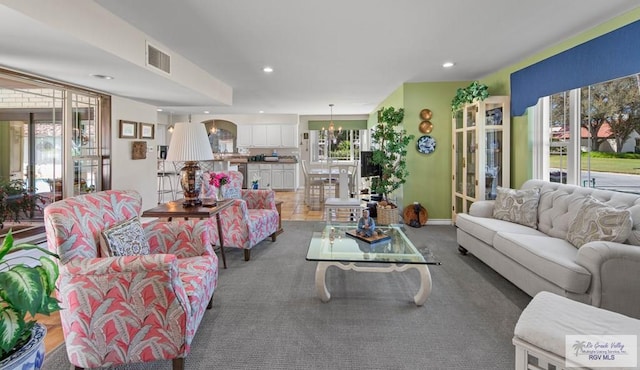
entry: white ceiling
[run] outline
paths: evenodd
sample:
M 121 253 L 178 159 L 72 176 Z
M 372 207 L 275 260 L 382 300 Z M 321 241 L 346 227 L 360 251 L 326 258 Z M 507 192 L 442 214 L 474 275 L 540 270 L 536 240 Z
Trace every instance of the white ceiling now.
M 386 97 L 405 82 L 424 82 L 474 80 L 512 64 L 638 6 L 638 0 L 542 0 L 534 1 L 492 0 L 477 1 L 459 0 L 333 0 L 315 1 L 293 0 L 209 0 L 136 0 L 132 1 L 94 0 L 100 5 L 233 88 L 233 105 L 224 106 L 197 92 L 130 63 L 102 49 L 94 47 L 0 4 L 0 65 L 142 101 L 179 113 L 201 113 L 204 109 L 216 113 L 253 114 L 259 112 L 285 114 L 329 114 L 328 103 L 335 103 L 334 114 L 368 114 Z M 103 81 L 88 76 L 95 73 L 119 75 L 115 80 Z M 453 69 L 442 69 L 445 60 L 457 63 Z M 266 64 L 276 70 L 268 75 L 261 71 Z

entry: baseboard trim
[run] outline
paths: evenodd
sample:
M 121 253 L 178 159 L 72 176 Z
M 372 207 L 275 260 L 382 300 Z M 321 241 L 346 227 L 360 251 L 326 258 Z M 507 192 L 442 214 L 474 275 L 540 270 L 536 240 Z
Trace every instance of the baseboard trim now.
M 453 226 L 453 223 L 451 219 L 429 219 L 426 224 L 427 225 L 442 225 Z

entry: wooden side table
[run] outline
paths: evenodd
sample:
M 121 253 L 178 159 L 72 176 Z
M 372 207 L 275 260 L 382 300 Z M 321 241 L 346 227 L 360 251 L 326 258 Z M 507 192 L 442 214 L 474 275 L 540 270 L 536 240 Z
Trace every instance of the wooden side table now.
M 274 234 L 274 236 L 276 236 L 284 232 L 283 228 L 282 227 L 281 204 L 282 206 L 283 201 L 276 201 L 276 207 L 278 212 L 279 218 L 278 228 Z
M 214 204 L 214 200 L 204 198 L 201 206 L 185 207 L 183 205 L 184 199 L 180 199 L 159 205 L 142 213 L 141 217 L 151 217 L 166 218 L 169 222 L 174 218 L 182 218 L 186 220 L 190 218 L 204 219 L 215 216 L 216 220 L 220 245 L 220 249 L 223 262 L 223 266 L 226 270 L 226 258 L 224 252 L 224 240 L 220 217 L 220 212 L 232 205 L 233 201 L 229 200 L 218 201 L 215 206 L 207 204 Z

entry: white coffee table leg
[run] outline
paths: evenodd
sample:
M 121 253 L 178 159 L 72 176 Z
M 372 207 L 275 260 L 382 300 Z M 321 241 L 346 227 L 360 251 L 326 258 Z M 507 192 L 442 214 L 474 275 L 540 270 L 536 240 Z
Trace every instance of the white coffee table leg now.
M 429 270 L 427 265 L 411 265 L 419 271 L 420 275 L 420 282 L 421 282 L 419 290 L 414 297 L 414 301 L 417 306 L 422 306 L 430 294 L 432 289 L 432 282 Z
M 328 302 L 330 299 L 330 294 L 328 290 L 326 285 L 326 281 L 325 277 L 327 268 L 333 264 L 329 262 L 323 262 L 319 261 L 317 265 L 315 277 L 315 282 L 317 294 L 323 302 Z
M 420 287 L 417 293 L 414 297 L 414 303 L 418 306 L 422 306 L 425 302 L 430 294 L 432 289 L 432 281 L 429 270 L 427 265 L 408 264 L 402 265 L 392 264 L 388 266 L 358 266 L 353 263 L 344 264 L 337 262 L 324 262 L 320 261 L 317 265 L 315 277 L 315 282 L 317 294 L 323 302 L 328 302 L 331 296 L 326 285 L 326 271 L 329 266 L 335 266 L 343 270 L 351 270 L 359 272 L 385 272 L 387 273 L 395 271 L 402 272 L 414 267 L 420 273 Z

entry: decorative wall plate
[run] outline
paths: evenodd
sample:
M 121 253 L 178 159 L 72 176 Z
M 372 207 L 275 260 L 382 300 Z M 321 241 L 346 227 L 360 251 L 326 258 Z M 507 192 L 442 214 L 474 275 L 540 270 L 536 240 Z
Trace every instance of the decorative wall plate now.
M 426 134 L 431 133 L 432 129 L 433 129 L 433 125 L 430 121 L 426 120 L 424 121 L 422 121 L 419 125 L 419 131 L 422 133 Z
M 432 116 L 432 111 L 429 109 L 423 109 L 420 111 L 420 115 L 421 119 L 426 120 L 430 120 Z
M 429 154 L 434 152 L 436 148 L 436 143 L 435 139 L 428 135 L 423 135 L 425 136 L 420 137 L 417 142 L 417 150 L 421 153 L 425 154 Z

